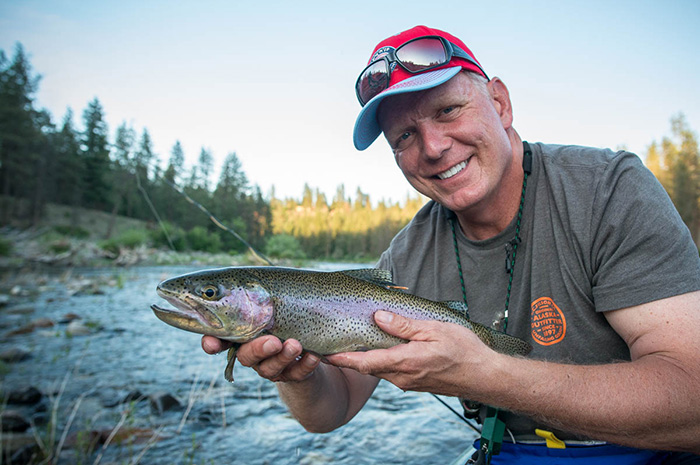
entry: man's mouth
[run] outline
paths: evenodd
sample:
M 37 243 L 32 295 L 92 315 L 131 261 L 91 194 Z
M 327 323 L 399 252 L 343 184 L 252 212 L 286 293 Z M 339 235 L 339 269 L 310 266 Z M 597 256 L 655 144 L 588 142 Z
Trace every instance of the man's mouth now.
M 467 165 L 467 161 L 463 161 L 447 170 L 441 173 L 438 173 L 437 176 L 439 179 L 444 180 L 448 179 L 454 176 L 463 170 Z

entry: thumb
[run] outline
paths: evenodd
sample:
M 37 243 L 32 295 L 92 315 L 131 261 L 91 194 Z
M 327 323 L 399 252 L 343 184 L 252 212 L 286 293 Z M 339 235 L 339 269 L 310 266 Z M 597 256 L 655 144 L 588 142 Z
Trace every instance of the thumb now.
M 412 319 L 393 313 L 386 311 L 379 310 L 374 314 L 374 319 L 378 326 L 384 331 L 389 334 L 403 339 L 410 340 L 421 339 L 418 335 L 423 331 L 423 327 L 426 322 Z

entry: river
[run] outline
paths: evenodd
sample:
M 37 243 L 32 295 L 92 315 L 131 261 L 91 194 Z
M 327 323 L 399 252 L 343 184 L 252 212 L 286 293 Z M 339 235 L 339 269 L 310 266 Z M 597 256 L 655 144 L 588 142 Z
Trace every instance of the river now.
M 0 311 L 0 327 L 3 334 L 29 321 L 44 317 L 59 323 L 67 313 L 77 314 L 94 332 L 83 336 L 67 336 L 65 323 L 1 339 L 0 351 L 16 346 L 32 352 L 30 360 L 9 364 L 1 379 L 3 392 L 33 385 L 46 395 L 48 413 L 56 405 L 57 438 L 70 422 L 59 463 L 228 464 L 449 464 L 473 441 L 475 434 L 446 408 L 427 393 L 404 392 L 383 380 L 365 407 L 349 424 L 329 434 L 308 434 L 285 410 L 273 383 L 260 378 L 252 371 L 236 363 L 234 384 L 227 383 L 223 378 L 226 355 L 209 356 L 200 349 L 200 336 L 172 328 L 156 319 L 149 307 L 160 300 L 154 292 L 156 284 L 165 278 L 195 270 L 191 267 L 137 267 L 126 269 L 74 270 L 71 279 L 85 278 L 109 283 L 97 292 L 68 293 L 66 280 L 47 280 L 31 298 L 13 300 Z M 180 401 L 183 408 L 157 413 L 147 401 L 119 402 L 136 391 L 147 397 L 165 390 Z M 92 449 L 84 444 L 87 435 L 114 431 L 134 432 L 135 442 L 117 435 L 103 451 L 99 444 Z M 50 429 L 51 423 L 34 426 L 41 438 Z M 453 408 L 460 410 L 456 399 L 444 398 Z

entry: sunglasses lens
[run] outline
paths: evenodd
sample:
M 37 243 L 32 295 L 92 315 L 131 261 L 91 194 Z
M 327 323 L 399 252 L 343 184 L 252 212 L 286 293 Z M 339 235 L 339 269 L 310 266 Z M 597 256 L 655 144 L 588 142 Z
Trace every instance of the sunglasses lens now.
M 369 65 L 363 72 L 357 82 L 356 88 L 358 96 L 362 104 L 365 104 L 375 96 L 384 90 L 389 87 L 389 79 L 388 64 L 386 60 L 379 60 Z
M 423 38 L 404 44 L 396 50 L 396 56 L 409 72 L 418 72 L 425 69 L 442 65 L 446 63 L 448 59 L 448 55 L 443 44 L 439 39 L 433 38 Z

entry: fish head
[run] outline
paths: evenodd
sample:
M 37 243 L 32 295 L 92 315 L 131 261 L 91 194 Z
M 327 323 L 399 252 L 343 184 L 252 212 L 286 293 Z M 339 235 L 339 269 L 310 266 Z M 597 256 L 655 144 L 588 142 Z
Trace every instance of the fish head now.
M 174 306 L 174 308 L 165 308 L 155 305 L 151 307 L 157 317 L 163 321 L 175 327 L 192 332 L 209 335 L 236 342 L 246 342 L 272 326 L 274 314 L 274 303 L 268 290 L 250 273 L 241 268 L 228 268 L 215 270 L 207 270 L 167 279 L 159 284 L 156 289 L 158 295 Z

